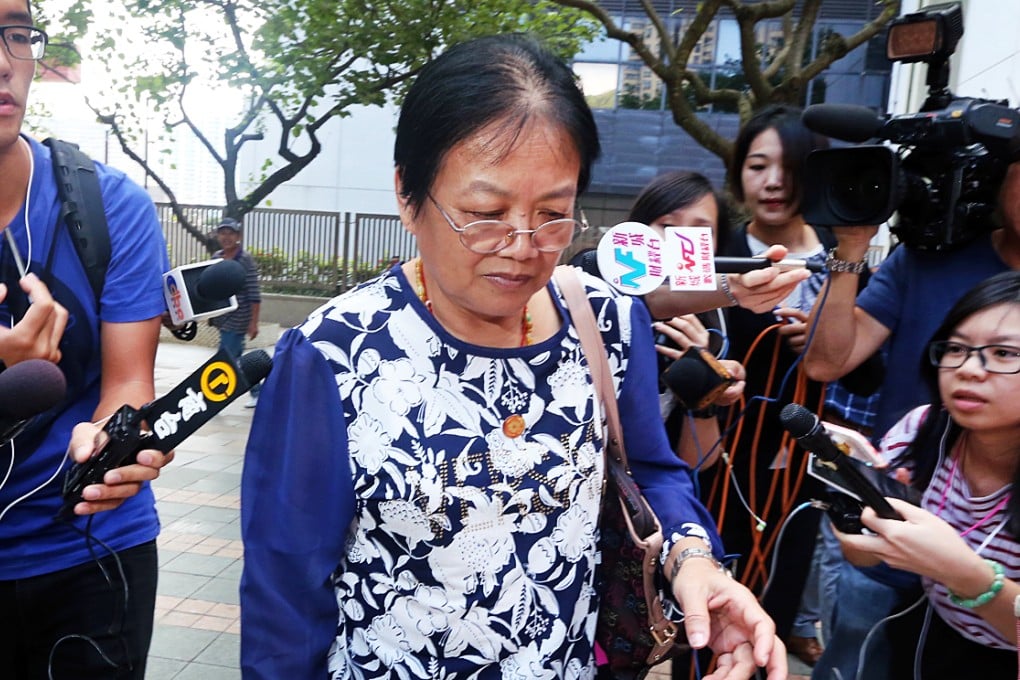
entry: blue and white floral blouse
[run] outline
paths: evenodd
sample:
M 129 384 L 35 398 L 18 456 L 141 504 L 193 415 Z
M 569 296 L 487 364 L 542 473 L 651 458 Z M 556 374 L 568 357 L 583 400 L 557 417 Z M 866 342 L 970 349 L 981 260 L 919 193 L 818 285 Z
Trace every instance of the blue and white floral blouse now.
M 508 349 L 477 347 L 447 334 L 418 299 L 398 266 L 380 277 L 331 301 L 280 340 L 251 430 L 243 473 L 242 512 L 245 564 L 242 582 L 242 667 L 245 678 L 588 678 L 594 675 L 592 644 L 598 600 L 592 586 L 598 557 L 596 527 L 602 484 L 602 431 L 590 376 L 573 324 L 567 323 L 553 337 L 532 346 Z M 656 366 L 649 318 L 643 305 L 615 294 L 605 283 L 585 275 L 584 282 L 608 351 L 632 470 L 669 535 L 708 527 L 716 551 L 721 550 L 709 516 L 695 498 L 688 470 L 670 450 L 657 411 Z M 549 287 L 564 319 L 569 317 L 553 284 Z

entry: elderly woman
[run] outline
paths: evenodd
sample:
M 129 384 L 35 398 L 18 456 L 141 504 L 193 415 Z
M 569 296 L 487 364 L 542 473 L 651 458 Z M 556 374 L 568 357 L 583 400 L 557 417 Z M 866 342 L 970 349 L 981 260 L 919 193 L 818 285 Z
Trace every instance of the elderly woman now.
M 559 290 L 550 281 L 557 260 L 581 225 L 574 218 L 577 195 L 586 187 L 599 146 L 593 118 L 568 68 L 526 37 L 496 35 L 455 46 L 423 69 L 403 103 L 395 145 L 396 189 L 402 221 L 417 240 L 420 256 L 329 302 L 280 341 L 250 434 L 243 479 L 242 668 L 246 678 L 593 677 L 593 635 L 600 596 L 593 590 L 603 469 L 602 423 L 586 361 Z M 583 282 L 602 329 L 634 473 L 671 539 L 665 563 L 692 644 L 720 652 L 719 670 L 711 677 L 746 678 L 761 664 L 777 679 L 785 676 L 785 654 L 771 623 L 748 590 L 717 568 L 722 549 L 709 516 L 693 495 L 687 467 L 670 452 L 656 408 L 655 357 L 647 311 L 587 275 Z M 753 288 L 783 291 L 791 281 L 773 273 L 760 272 Z M 693 557 L 673 566 L 684 548 Z

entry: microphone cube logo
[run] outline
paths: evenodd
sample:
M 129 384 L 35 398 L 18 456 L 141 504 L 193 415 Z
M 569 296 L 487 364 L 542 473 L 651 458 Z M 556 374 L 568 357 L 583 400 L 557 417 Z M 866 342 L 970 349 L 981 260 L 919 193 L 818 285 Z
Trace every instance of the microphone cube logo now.
M 183 302 L 183 296 L 179 286 L 173 275 L 169 274 L 165 274 L 165 296 L 172 319 L 176 323 L 181 323 L 186 317 Z
M 232 396 L 237 388 L 237 374 L 234 368 L 229 362 L 217 361 L 206 366 L 202 373 L 200 380 L 200 388 L 203 395 L 211 401 L 218 402 L 226 400 Z
M 650 227 L 636 222 L 626 222 L 613 226 L 601 239 L 597 249 L 597 258 L 600 271 L 604 279 L 622 292 L 632 295 L 642 295 L 652 291 L 662 283 L 666 274 L 663 262 L 663 245 L 661 235 Z
M 714 247 L 711 227 L 666 227 L 667 261 L 671 264 L 668 273 L 671 290 L 716 290 L 714 257 Z

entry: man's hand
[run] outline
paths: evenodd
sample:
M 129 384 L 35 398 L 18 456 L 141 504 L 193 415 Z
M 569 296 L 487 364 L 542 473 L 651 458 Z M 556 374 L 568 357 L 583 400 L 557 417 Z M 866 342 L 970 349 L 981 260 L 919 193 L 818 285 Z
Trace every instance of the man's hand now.
M 66 326 L 68 318 L 68 311 L 54 300 L 45 284 L 35 274 L 31 273 L 20 279 L 19 284 L 22 289 L 29 297 L 31 303 L 24 317 L 12 328 L 0 327 L 0 360 L 10 366 L 26 360 L 38 358 L 56 363 L 60 361 L 61 355 L 59 344 Z M 7 298 L 7 287 L 0 283 L 0 302 Z
M 174 453 L 163 454 L 157 450 L 146 449 L 139 452 L 136 463 L 112 469 L 105 473 L 102 484 L 89 485 L 82 492 L 83 502 L 79 502 L 74 509 L 75 515 L 87 515 L 116 508 L 128 498 L 138 493 L 144 481 L 151 481 L 157 478 L 162 467 L 172 461 Z M 74 462 L 81 464 L 87 462 L 96 451 L 96 439 L 102 429 L 91 423 L 79 423 L 73 430 L 68 452 Z

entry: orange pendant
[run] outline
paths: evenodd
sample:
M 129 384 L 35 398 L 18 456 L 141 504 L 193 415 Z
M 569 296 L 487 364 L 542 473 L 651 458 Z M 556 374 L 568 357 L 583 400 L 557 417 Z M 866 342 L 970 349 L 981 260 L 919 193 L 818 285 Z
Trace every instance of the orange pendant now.
M 505 419 L 502 425 L 502 431 L 507 437 L 514 438 L 518 437 L 524 432 L 525 426 L 525 420 L 520 414 L 513 414 Z

